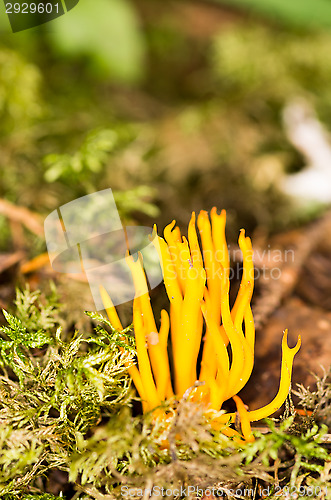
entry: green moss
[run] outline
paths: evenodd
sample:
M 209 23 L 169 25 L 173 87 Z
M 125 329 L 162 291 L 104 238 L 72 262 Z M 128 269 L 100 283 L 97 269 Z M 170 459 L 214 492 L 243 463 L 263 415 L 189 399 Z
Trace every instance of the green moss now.
M 124 343 L 121 335 L 129 335 L 128 329 L 120 334 L 113 329 L 107 330 L 102 326 L 98 326 L 94 334 L 85 340 L 77 331 L 68 341 L 61 338 L 61 327 L 56 324 L 58 311 L 47 304 L 37 313 L 36 303 L 39 299 L 39 294 L 26 291 L 17 293 L 17 317 L 4 311 L 7 324 L 0 329 L 2 335 L 0 355 L 2 370 L 0 385 L 1 396 L 0 437 L 2 444 L 0 454 L 0 494 L 10 493 L 17 494 L 24 490 L 29 483 L 49 469 L 58 467 L 67 471 L 70 461 L 70 455 L 77 447 L 83 436 L 105 415 L 110 416 L 130 402 L 130 382 L 125 365 L 132 362 L 134 353 L 132 343 Z M 47 330 L 40 326 L 48 324 Z M 119 347 L 124 347 L 123 353 L 119 351 Z M 103 321 L 101 317 L 93 316 Z
M 134 362 L 135 356 L 134 338 L 129 327 L 118 333 L 100 314 L 88 313 L 92 320 L 99 323 L 87 338 L 79 333 L 62 332 L 59 323 L 60 312 L 55 293 L 47 300 L 37 292 L 17 291 L 16 314 L 4 313 L 8 324 L 1 327 L 0 426 L 0 496 L 6 500 L 47 500 L 63 498 L 44 493 L 44 482 L 52 470 L 58 469 L 68 474 L 68 484 L 77 489 L 76 500 L 106 500 L 120 498 L 130 490 L 130 498 L 139 498 L 143 489 L 163 488 L 174 491 L 189 485 L 203 492 L 209 488 L 217 488 L 225 498 L 232 498 L 232 489 L 268 491 L 268 498 L 278 498 L 280 489 L 284 487 L 303 492 L 320 491 L 314 498 L 326 499 L 323 495 L 331 480 L 330 456 L 326 442 L 329 421 L 324 416 L 330 414 L 330 393 L 331 385 L 329 375 L 318 381 L 318 387 L 315 393 L 301 387 L 299 393 L 302 405 L 307 409 L 314 405 L 319 408 L 310 417 L 298 417 L 295 413 L 281 422 L 268 421 L 265 433 L 255 431 L 256 441 L 245 445 L 238 445 L 220 431 L 213 429 L 207 420 L 203 408 L 186 401 L 169 401 L 164 405 L 168 415 L 168 420 L 156 421 L 152 414 L 142 415 L 132 410 L 133 392 L 125 364 Z

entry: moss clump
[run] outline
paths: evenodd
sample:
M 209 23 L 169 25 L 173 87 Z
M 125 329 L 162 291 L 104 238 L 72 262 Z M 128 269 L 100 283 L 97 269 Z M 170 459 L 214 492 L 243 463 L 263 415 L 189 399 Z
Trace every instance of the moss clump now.
M 0 328 L 2 336 L 0 343 L 1 366 L 0 389 L 1 396 L 0 429 L 0 495 L 10 494 L 19 495 L 39 476 L 54 468 L 69 470 L 70 456 L 83 438 L 105 415 L 110 416 L 127 404 L 130 398 L 130 382 L 126 366 L 133 362 L 134 350 L 128 330 L 120 334 L 110 327 L 106 330 L 103 326 L 98 326 L 93 335 L 86 339 L 77 332 L 63 341 L 61 328 L 57 323 L 58 312 L 48 300 L 42 307 L 38 294 L 26 291 L 17 295 L 17 316 L 4 311 L 7 325 Z M 129 342 L 125 344 L 121 339 L 123 333 L 128 334 Z M 92 317 L 99 319 L 98 314 Z
M 320 399 L 322 412 L 307 416 L 292 415 L 281 422 L 269 421 L 263 432 L 254 431 L 256 439 L 253 443 L 239 444 L 211 427 L 201 407 L 187 400 L 164 402 L 163 409 L 168 415 L 168 420 L 155 422 L 151 413 L 143 415 L 135 409 L 127 367 L 135 361 L 134 339 L 129 328 L 121 332 L 115 330 L 101 315 L 89 314 L 99 324 L 87 339 L 83 334 L 66 332 L 59 326 L 59 309 L 54 295 L 48 300 L 42 299 L 39 293 L 18 292 L 15 314 L 5 313 L 7 325 L 1 327 L 0 424 L 0 496 L 5 500 L 55 500 L 61 498 L 80 500 L 110 500 L 130 494 L 130 498 L 140 498 L 148 490 L 161 493 L 163 488 L 169 498 L 180 498 L 178 492 L 193 497 L 213 489 L 225 498 L 236 498 L 236 489 L 258 498 L 267 493 L 267 497 L 276 499 L 290 491 L 300 493 L 301 498 L 327 498 L 327 489 L 331 483 L 331 457 L 328 450 L 328 422 L 323 413 L 330 414 L 330 380 L 327 375 L 319 381 L 316 393 L 301 388 L 301 401 L 304 408 Z M 67 475 L 67 483 L 58 497 L 49 493 L 49 482 L 54 471 Z

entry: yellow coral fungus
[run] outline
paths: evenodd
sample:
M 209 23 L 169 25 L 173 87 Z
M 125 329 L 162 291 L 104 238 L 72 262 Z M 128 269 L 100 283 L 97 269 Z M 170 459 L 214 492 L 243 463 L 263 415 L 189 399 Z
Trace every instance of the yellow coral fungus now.
M 293 359 L 301 344 L 300 336 L 295 347 L 290 349 L 287 344 L 287 330 L 283 335 L 281 375 L 279 390 L 272 402 L 259 410 L 249 411 L 237 394 L 247 384 L 253 368 L 255 336 L 254 321 L 250 303 L 253 291 L 254 279 L 253 254 L 251 242 L 242 229 L 238 241 L 243 257 L 243 272 L 239 291 L 231 310 L 229 300 L 229 257 L 225 234 L 226 214 L 224 210 L 219 215 L 213 207 L 210 219 L 207 212 L 201 211 L 197 219 L 198 235 L 196 228 L 196 218 L 193 212 L 188 229 L 188 239 L 182 237 L 174 221 L 164 229 L 164 238 L 156 237 L 153 241 L 159 253 L 165 286 L 170 303 L 170 317 L 164 309 L 161 314 L 161 324 L 158 332 L 156 325 L 141 257 L 135 261 L 130 255 L 126 258 L 131 271 L 136 292 L 133 308 L 133 320 L 136 342 L 138 367 L 128 368 L 142 401 L 144 411 L 150 411 L 175 394 L 179 398 L 184 396 L 193 401 L 200 401 L 206 405 L 206 412 L 220 411 L 225 400 L 233 398 L 238 412 L 218 414 L 212 421 L 217 428 L 239 420 L 242 435 L 229 427 L 224 428 L 224 433 L 239 440 L 253 441 L 250 422 L 267 417 L 279 409 L 287 397 L 290 387 Z M 122 325 L 107 293 L 101 289 L 103 302 L 110 320 L 115 328 L 121 329 Z M 169 326 L 171 338 L 171 359 L 174 372 L 171 376 L 167 346 L 168 342 Z M 198 360 L 201 349 L 202 353 L 200 368 Z

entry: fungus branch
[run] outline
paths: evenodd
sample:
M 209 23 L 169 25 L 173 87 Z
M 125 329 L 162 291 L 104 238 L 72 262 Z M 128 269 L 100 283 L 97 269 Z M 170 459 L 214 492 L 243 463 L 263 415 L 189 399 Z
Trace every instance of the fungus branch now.
M 131 256 L 127 256 L 127 262 L 131 271 L 136 292 L 133 307 L 133 320 L 136 342 L 138 367 L 128 368 L 143 403 L 144 412 L 153 410 L 175 394 L 179 398 L 203 403 L 214 427 L 221 427 L 224 433 L 240 442 L 254 440 L 249 422 L 262 419 L 274 413 L 284 402 L 290 389 L 293 360 L 301 345 L 300 336 L 295 347 L 290 349 L 287 344 L 287 330 L 283 335 L 281 376 L 279 390 L 273 401 L 264 407 L 250 412 L 237 394 L 249 380 L 254 362 L 255 329 L 253 316 L 250 304 L 254 286 L 253 250 L 250 238 L 241 230 L 238 241 L 243 257 L 243 273 L 240 287 L 232 310 L 229 301 L 229 258 L 225 234 L 226 214 L 224 210 L 219 215 L 214 207 L 210 219 L 207 212 L 201 211 L 197 219 L 198 233 L 196 227 L 196 218 L 193 212 L 188 229 L 188 240 L 181 235 L 173 220 L 164 230 L 164 238 L 156 237 L 152 239 L 160 258 L 166 291 L 170 302 L 170 318 L 164 310 L 161 314 L 161 327 L 157 330 L 141 256 L 135 262 Z M 115 309 L 105 290 L 100 290 L 109 319 L 115 328 L 123 329 Z M 235 401 L 237 412 L 215 416 L 222 408 L 223 402 L 231 398 Z M 170 325 L 174 388 L 172 384 L 167 346 Z M 227 425 L 235 420 L 239 416 L 242 435 Z M 155 418 L 167 419 L 166 413 L 159 409 L 155 413 Z M 202 360 L 199 374 L 198 357 L 202 347 Z

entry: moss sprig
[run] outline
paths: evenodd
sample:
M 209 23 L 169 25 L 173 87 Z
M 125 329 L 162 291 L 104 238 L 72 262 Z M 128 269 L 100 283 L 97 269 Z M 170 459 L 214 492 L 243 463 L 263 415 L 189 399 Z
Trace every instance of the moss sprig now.
M 1 371 L 0 382 L 0 496 L 8 493 L 17 495 L 21 492 L 40 475 L 45 474 L 49 468 L 69 469 L 70 456 L 78 447 L 85 434 L 101 421 L 103 417 L 108 417 L 129 404 L 131 396 L 131 382 L 127 372 L 127 366 L 133 363 L 134 347 L 132 342 L 120 351 L 123 333 L 99 325 L 93 335 L 86 339 L 76 331 L 68 340 L 59 325 L 55 331 L 56 321 L 47 311 L 39 316 L 30 317 L 29 312 L 35 305 L 38 295 L 27 291 L 18 293 L 18 314 L 14 315 L 4 311 L 7 324 L 1 327 L 0 352 Z M 41 328 L 41 321 L 48 323 L 48 329 Z

